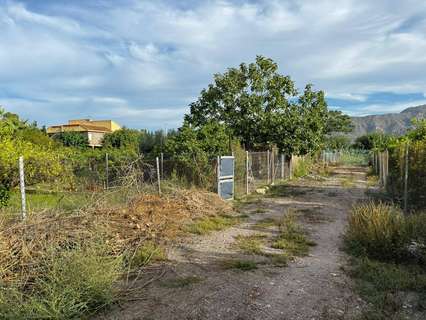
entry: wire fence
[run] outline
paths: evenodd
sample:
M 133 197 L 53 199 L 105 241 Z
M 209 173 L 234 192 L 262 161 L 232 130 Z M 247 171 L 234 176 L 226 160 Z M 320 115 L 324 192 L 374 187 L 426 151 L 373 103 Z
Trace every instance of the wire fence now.
M 379 177 L 380 184 L 392 198 L 396 202 L 401 204 L 405 212 L 412 210 L 426 209 L 426 141 L 418 141 L 420 142 L 403 143 L 382 152 L 375 152 L 373 156 L 373 170 Z
M 323 163 L 329 165 L 344 165 L 365 166 L 370 164 L 371 160 L 371 152 L 362 150 L 357 150 L 351 149 L 349 150 L 323 150 L 320 155 L 319 159 Z
M 116 158 L 106 152 L 104 156 L 90 157 L 79 159 L 70 159 L 63 162 L 64 171 L 60 180 L 38 182 L 37 184 L 25 185 L 25 158 L 23 161 L 21 170 L 22 176 L 21 195 L 25 198 L 25 192 L 30 193 L 86 194 L 95 193 L 100 193 L 106 190 L 118 189 L 124 187 L 132 188 L 136 192 L 156 192 L 161 193 L 163 189 L 180 187 L 185 188 L 195 187 L 218 193 L 218 158 L 192 161 L 186 159 L 166 158 L 161 153 L 156 159 L 132 158 Z M 274 184 L 292 177 L 292 173 L 297 164 L 302 158 L 294 156 L 288 156 L 281 154 L 276 150 L 260 152 L 249 152 L 242 150 L 234 154 L 234 169 L 232 198 L 239 198 L 257 191 L 261 187 Z M 25 204 L 32 201 L 28 198 L 22 200 L 22 214 L 25 215 Z

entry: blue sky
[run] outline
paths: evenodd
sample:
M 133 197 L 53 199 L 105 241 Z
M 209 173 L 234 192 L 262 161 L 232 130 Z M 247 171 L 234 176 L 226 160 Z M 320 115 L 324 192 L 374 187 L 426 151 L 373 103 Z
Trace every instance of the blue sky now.
M 155 129 L 179 127 L 188 106 L 211 81 L 213 74 L 244 62 L 252 62 L 258 53 L 270 57 L 279 63 L 281 73 L 291 75 L 300 89 L 309 82 L 326 92 L 329 106 L 354 115 L 375 114 L 400 111 L 407 107 L 426 103 L 426 0 L 326 0 L 192 1 L 95 0 L 87 1 L 43 0 L 24 1 L 0 0 L 0 105 L 42 125 L 60 123 L 72 118 L 111 118 L 128 127 Z

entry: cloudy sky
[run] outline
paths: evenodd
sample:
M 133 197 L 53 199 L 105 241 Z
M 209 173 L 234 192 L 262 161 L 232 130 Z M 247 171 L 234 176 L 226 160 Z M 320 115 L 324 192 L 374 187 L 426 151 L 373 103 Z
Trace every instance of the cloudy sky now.
M 325 89 L 330 107 L 340 109 L 352 115 L 398 112 L 406 107 L 426 103 L 426 0 L 314 0 L 204 1 L 158 0 L 154 1 L 134 0 L 0 0 L 0 102 L 5 108 L 41 125 L 60 123 L 73 118 L 111 118 L 128 127 L 156 129 L 178 127 L 189 103 L 196 99 L 201 89 L 211 82 L 213 74 L 240 63 L 253 61 L 256 55 L 265 55 L 279 63 L 281 73 L 290 75 L 300 89 L 307 83 L 313 83 L 317 89 Z

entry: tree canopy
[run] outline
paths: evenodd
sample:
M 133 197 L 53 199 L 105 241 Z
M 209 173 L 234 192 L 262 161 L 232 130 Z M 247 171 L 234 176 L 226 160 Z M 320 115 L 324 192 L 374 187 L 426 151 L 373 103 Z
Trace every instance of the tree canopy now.
M 323 143 L 326 134 L 334 131 L 349 130 L 344 123 L 348 119 L 339 112 L 329 112 L 323 91 L 313 91 L 313 86 L 308 84 L 302 94 L 298 96 L 298 92 L 294 83 L 289 76 L 285 76 L 278 73 L 278 65 L 271 59 L 258 55 L 255 62 L 248 64 L 242 63 L 238 68 L 230 68 L 223 74 L 214 74 L 214 82 L 202 91 L 198 100 L 190 104 L 190 113 L 185 116 L 185 123 L 189 124 L 196 128 L 200 127 L 213 120 L 225 126 L 226 131 L 229 136 L 239 139 L 247 149 L 266 148 L 275 145 L 287 154 L 304 154 L 319 149 Z

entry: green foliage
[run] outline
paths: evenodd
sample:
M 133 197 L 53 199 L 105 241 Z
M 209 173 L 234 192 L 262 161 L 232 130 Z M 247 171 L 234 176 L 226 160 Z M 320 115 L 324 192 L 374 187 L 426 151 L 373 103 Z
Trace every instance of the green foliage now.
M 293 177 L 295 178 L 299 178 L 307 176 L 310 172 L 311 169 L 313 165 L 313 160 L 309 156 L 305 156 L 307 157 L 300 158 L 296 161 L 293 170 Z
M 262 148 L 275 145 L 283 152 L 287 154 L 305 154 L 314 150 L 318 150 L 322 144 L 325 134 L 332 129 L 328 121 L 331 117 L 338 119 L 337 115 L 329 114 L 323 91 L 313 91 L 311 85 L 307 85 L 303 94 L 299 96 L 296 103 L 297 91 L 291 77 L 278 74 L 278 65 L 270 59 L 258 55 L 255 62 L 247 65 L 243 63 L 237 68 L 229 68 L 225 74 L 215 74 L 214 83 L 202 91 L 198 100 L 190 105 L 190 114 L 185 116 L 186 122 L 196 127 L 200 127 L 213 120 L 224 124 L 228 133 L 232 136 L 240 140 L 247 149 Z M 337 124 L 333 128 L 338 128 Z
M 133 253 L 129 259 L 129 264 L 131 268 L 141 267 L 150 263 L 151 262 L 166 260 L 166 255 L 163 249 L 152 241 L 146 241 L 140 246 Z
M 66 175 L 66 171 L 62 165 L 61 160 L 64 155 L 59 153 L 52 152 L 52 150 L 21 140 L 6 138 L 2 138 L 0 142 L 2 146 L 2 151 L 0 154 L 0 184 L 3 196 L 1 202 L 6 203 L 7 195 L 10 190 L 18 185 L 19 179 L 18 160 L 20 156 L 24 156 L 26 185 L 31 185 L 42 181 L 46 182 L 55 180 L 64 175 Z
M 330 110 L 328 114 L 327 125 L 327 133 L 332 133 L 341 132 L 348 133 L 352 131 L 354 127 L 354 126 L 350 117 L 350 116 L 344 114 L 340 111 L 336 110 Z
M 341 135 L 331 135 L 333 136 L 328 136 L 325 138 L 325 142 L 324 146 L 326 150 L 336 150 L 349 149 L 350 145 L 351 145 L 350 140 L 347 136 Z
M 113 132 L 105 134 L 103 141 L 104 148 L 119 148 L 132 150 L 133 152 L 138 153 L 139 151 L 139 146 L 141 134 L 138 130 L 124 128 Z
M 33 144 L 46 147 L 47 146 L 54 148 L 59 148 L 60 144 L 56 141 L 48 136 L 46 133 L 39 129 L 35 127 L 26 127 L 15 132 L 15 138 L 27 141 L 32 143 Z
M 186 122 L 179 130 L 177 134 L 167 140 L 165 149 L 166 156 L 174 158 L 180 167 L 175 169 L 178 175 L 182 175 L 197 185 L 207 187 L 212 187 L 214 180 L 214 173 L 213 160 L 220 155 L 224 155 L 229 153 L 229 138 L 225 131 L 224 126 L 215 121 L 211 121 L 198 128 L 194 128 Z
M 23 288 L 11 285 L 0 291 L 0 319 L 74 319 L 86 316 L 112 303 L 115 298 L 115 284 L 119 277 L 122 265 L 121 258 L 113 257 L 108 254 L 108 248 L 100 244 L 93 244 L 88 246 L 78 246 L 68 250 L 59 250 L 53 247 L 44 261 L 42 276 L 36 278 L 31 285 L 32 289 L 25 288 L 25 283 Z
M 162 130 L 158 130 L 153 132 L 146 130 L 142 130 L 139 145 L 139 149 L 142 154 L 149 156 L 158 156 L 162 152 L 163 152 L 169 138 L 170 138 L 177 134 L 176 130 L 171 130 L 166 133 Z
M 407 137 L 412 141 L 419 141 L 426 140 L 426 119 L 413 119 L 412 122 L 414 128 L 410 130 L 407 134 Z
M 60 142 L 63 146 L 67 147 L 82 148 L 87 148 L 87 147 L 89 143 L 88 138 L 84 133 L 76 132 L 61 132 L 61 133 L 54 134 L 53 139 Z
M 408 209 L 426 209 L 426 195 L 425 191 L 426 185 L 426 139 L 408 142 L 408 200 L 407 198 Z M 406 161 L 406 142 L 402 139 L 399 143 L 388 149 L 389 153 L 389 173 L 387 181 L 386 190 L 387 192 L 396 203 L 403 204 L 404 187 L 405 181 L 404 181 Z
M 383 133 L 375 132 L 376 133 L 372 133 L 358 137 L 355 141 L 353 147 L 354 149 L 369 150 L 374 150 L 383 151 L 389 147 L 393 142 L 394 144 L 395 139 L 394 137 Z
M 349 149 L 351 150 L 345 150 L 340 153 L 339 164 L 343 165 L 356 166 L 364 166 L 368 165 L 370 159 L 370 155 L 368 152 L 361 150 L 353 149 Z
M 66 173 L 61 163 L 64 155 L 60 152 L 53 152 L 54 143 L 33 125 L 28 125 L 25 121 L 21 121 L 17 115 L 6 112 L 0 108 L 0 142 L 1 146 L 0 159 L 0 207 L 4 206 L 8 203 L 11 189 L 17 186 L 19 182 L 18 160 L 20 156 L 24 156 L 26 185 L 31 185 L 43 181 L 53 181 Z
M 348 272 L 356 281 L 356 288 L 359 293 L 366 301 L 370 303 L 370 307 L 364 311 L 362 319 L 401 319 L 402 313 L 404 309 L 403 302 L 401 295 L 402 292 L 409 292 L 418 294 L 417 298 L 415 302 L 417 308 L 424 308 L 424 302 L 422 301 L 426 292 L 426 273 L 424 269 L 418 266 L 402 265 L 380 262 L 366 258 L 352 260 L 353 265 Z

